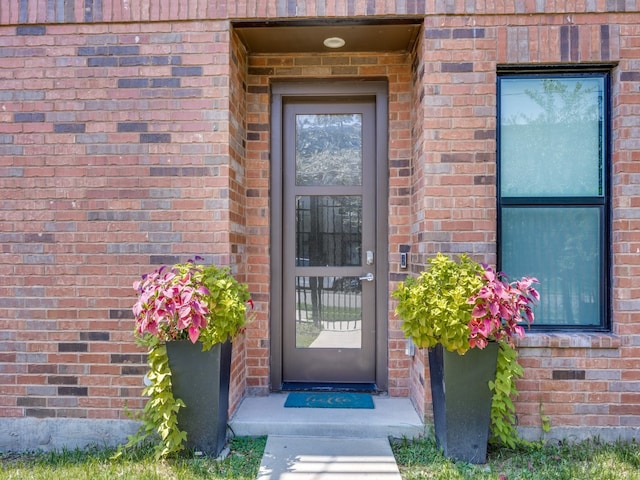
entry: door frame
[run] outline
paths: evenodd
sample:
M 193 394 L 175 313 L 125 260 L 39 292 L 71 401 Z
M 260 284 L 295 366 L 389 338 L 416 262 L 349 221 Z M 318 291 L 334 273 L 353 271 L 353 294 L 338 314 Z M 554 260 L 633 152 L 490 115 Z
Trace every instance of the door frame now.
M 275 82 L 271 84 L 270 151 L 271 168 L 270 173 L 270 324 L 270 390 L 281 391 L 283 383 L 282 373 L 283 367 L 282 318 L 283 310 L 282 270 L 283 260 L 283 150 L 283 104 L 287 99 L 335 98 L 375 98 L 375 118 L 376 220 L 376 243 L 375 284 L 376 307 L 375 374 L 377 391 L 388 391 L 388 311 L 389 307 L 388 262 L 388 196 L 389 183 L 388 148 L 388 82 L 378 80 L 334 81 L 310 82 Z

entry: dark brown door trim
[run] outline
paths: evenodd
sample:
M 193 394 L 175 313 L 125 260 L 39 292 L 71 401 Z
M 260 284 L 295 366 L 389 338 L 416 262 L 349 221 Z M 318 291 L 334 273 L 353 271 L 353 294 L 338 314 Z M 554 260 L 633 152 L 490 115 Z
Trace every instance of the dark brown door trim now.
M 376 230 L 377 256 L 375 265 L 376 289 L 376 385 L 380 391 L 388 391 L 388 187 L 388 82 L 359 80 L 361 81 L 333 81 L 293 83 L 287 82 L 275 83 L 271 86 L 271 260 L 270 355 L 271 389 L 277 391 L 282 388 L 283 346 L 282 337 L 283 293 L 282 289 L 283 241 L 283 157 L 282 144 L 283 106 L 285 101 L 294 99 L 307 100 L 314 98 L 323 98 L 328 101 L 337 100 L 341 97 L 355 98 L 362 97 L 375 97 L 376 123 L 376 199 L 377 225 Z

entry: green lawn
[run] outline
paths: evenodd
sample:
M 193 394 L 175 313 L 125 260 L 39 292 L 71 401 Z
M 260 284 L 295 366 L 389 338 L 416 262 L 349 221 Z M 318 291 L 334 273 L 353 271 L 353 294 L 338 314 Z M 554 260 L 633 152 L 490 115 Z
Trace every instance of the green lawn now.
M 574 445 L 548 445 L 537 448 L 533 447 L 515 451 L 504 449 L 490 449 L 487 465 L 474 465 L 453 462 L 443 457 L 432 438 L 418 441 L 394 441 L 392 445 L 403 480 L 432 479 L 461 480 L 517 480 L 640 480 L 640 445 L 633 443 L 602 444 L 597 442 L 586 442 Z M 231 450 L 226 459 L 220 462 L 208 458 L 155 460 L 151 449 L 139 449 L 117 460 L 109 459 L 115 451 L 95 449 L 19 455 L 0 453 L 0 479 L 38 480 L 43 479 L 103 480 L 122 479 L 144 480 L 177 479 L 256 479 L 266 441 L 266 437 L 254 438 L 237 438 L 231 441 Z
M 537 480 L 640 480 L 640 446 L 636 443 L 626 443 L 604 444 L 596 442 L 587 442 L 571 445 L 566 444 L 554 445 L 549 444 L 543 447 L 532 447 L 515 451 L 501 448 L 489 450 L 487 465 L 474 465 L 453 462 L 445 458 L 437 448 L 433 439 L 427 439 L 417 442 L 394 442 L 393 448 L 402 476 L 403 480 L 431 479 L 452 480 L 514 480 L 518 479 Z
M 0 453 L 2 464 L 0 471 L 0 479 L 31 480 L 103 480 L 126 479 L 141 480 L 226 479 L 255 480 L 266 443 L 266 437 L 258 438 L 235 438 L 231 442 L 229 455 L 220 463 L 208 458 L 176 459 L 156 461 L 150 448 L 137 450 L 116 460 L 110 460 L 115 450 L 106 450 L 92 449 L 84 451 L 79 450 L 27 455 L 13 455 Z

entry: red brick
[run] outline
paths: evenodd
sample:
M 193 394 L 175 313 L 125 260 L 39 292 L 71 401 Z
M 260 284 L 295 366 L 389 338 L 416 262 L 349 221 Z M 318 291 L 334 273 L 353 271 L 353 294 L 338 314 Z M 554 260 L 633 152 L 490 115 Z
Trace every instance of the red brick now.
M 46 24 L 46 2 L 25 2 L 27 23 L 45 25 L 46 36 L 15 36 L 15 25 L 21 20 L 19 1 L 1 9 L 0 36 L 6 48 L 20 49 L 21 56 L 0 61 L 0 88 L 6 92 L 25 92 L 39 97 L 31 101 L 5 101 L 2 132 L 23 155 L 1 155 L 0 166 L 21 169 L 22 177 L 3 177 L 3 233 L 53 231 L 56 241 L 48 245 L 40 265 L 21 264 L 24 257 L 7 250 L 1 261 L 10 268 L 2 278 L 23 278 L 19 286 L 46 286 L 46 298 L 33 299 L 27 308 L 7 308 L 0 313 L 14 323 L 1 323 L 17 347 L 28 341 L 27 353 L 45 355 L 47 362 L 79 375 L 86 364 L 89 368 L 83 382 L 109 397 L 79 399 L 77 414 L 64 407 L 57 415 L 120 419 L 123 402 L 140 408 L 140 377 L 120 378 L 121 365 L 110 365 L 110 353 L 140 353 L 132 340 L 130 318 L 109 319 L 110 309 L 130 309 L 133 299 L 132 282 L 154 266 L 149 264 L 151 255 L 187 256 L 208 251 L 236 266 L 239 276 L 249 282 L 258 307 L 257 320 L 248 326 L 246 338 L 237 344 L 231 398 L 235 405 L 244 393 L 245 379 L 250 391 L 267 390 L 269 382 L 269 149 L 268 82 L 282 78 L 317 78 L 339 71 L 346 78 L 369 75 L 389 78 L 390 162 L 407 161 L 406 167 L 390 166 L 390 272 L 399 274 L 398 245 L 410 244 L 413 269 L 419 269 L 427 255 L 443 248 L 476 247 L 485 261 L 495 261 L 495 128 L 495 65 L 518 61 L 555 64 L 561 61 L 560 30 L 572 8 L 585 9 L 584 4 L 546 4 L 543 24 L 532 0 L 525 2 L 523 15 L 515 15 L 514 2 L 480 3 L 456 16 L 432 2 L 416 47 L 415 70 L 426 70 L 423 79 L 412 73 L 412 54 L 247 55 L 236 36 L 227 32 L 227 18 L 313 17 L 322 5 L 328 18 L 396 15 L 399 2 L 392 0 L 373 2 L 297 2 L 297 12 L 281 12 L 274 1 L 209 2 L 205 8 L 200 0 L 181 0 L 159 9 L 159 0 L 151 0 L 147 10 L 136 0 L 126 10 L 118 1 L 104 0 L 101 23 L 85 24 L 81 2 L 76 2 L 69 24 Z M 541 394 L 553 425 L 619 425 L 623 416 L 637 416 L 638 394 L 611 391 L 639 380 L 637 310 L 624 306 L 640 295 L 638 202 L 635 188 L 640 140 L 634 126 L 638 101 L 634 67 L 640 46 L 637 12 L 610 17 L 601 1 L 589 15 L 571 15 L 578 32 L 577 58 L 582 62 L 618 61 L 611 81 L 619 95 L 613 99 L 614 151 L 614 328 L 619 337 L 603 335 L 582 347 L 570 336 L 540 336 L 521 347 L 525 376 L 518 384 L 522 393 L 516 404 L 524 424 L 539 425 L 538 398 Z M 171 66 L 89 67 L 76 53 L 77 47 L 110 43 L 140 46 L 141 55 L 179 55 L 183 66 L 204 66 L 205 76 L 181 77 L 181 88 L 198 88 L 202 94 L 180 99 L 181 89 L 117 89 L 117 79 L 140 77 L 170 78 Z M 389 304 L 390 395 L 411 395 L 421 412 L 430 414 L 428 378 L 423 351 L 410 360 L 404 356 L 403 334 Z M 183 176 L 149 176 L 150 167 L 206 167 L 209 148 L 212 155 L 229 156 L 235 164 L 216 166 L 218 175 L 211 179 Z M 148 121 L 151 133 L 171 133 L 174 144 L 139 144 L 137 136 L 117 132 L 118 122 Z M 75 342 L 80 331 L 111 331 L 111 341 L 90 343 L 88 353 L 57 353 L 55 342 Z M 46 386 L 46 375 L 22 375 L 26 363 L 13 364 L 14 373 L 1 376 L 4 387 Z M 579 382 L 551 380 L 548 359 L 587 371 L 587 380 Z M 90 211 L 147 212 L 144 220 L 87 220 Z M 12 125 L 13 112 L 41 112 L 65 117 L 36 124 Z M 612 405 L 611 415 L 582 415 L 571 412 L 580 405 Z M 456 38 L 453 31 L 464 28 L 469 18 L 483 31 L 484 38 Z M 150 232 L 181 232 L 183 242 L 157 243 L 148 240 Z M 218 199 L 223 188 L 229 198 L 229 211 L 206 212 L 209 199 Z M 53 133 L 57 123 L 86 123 L 86 134 Z M 616 387 L 608 380 L 589 380 L 589 372 L 622 370 Z M 203 11 L 220 16 L 221 21 L 178 22 Z M 471 63 L 470 72 L 442 72 L 442 63 Z M 609 50 L 603 46 L 600 27 L 609 24 Z M 24 409 L 2 408 L 0 415 L 24 416 Z M 132 252 L 109 253 L 117 245 L 131 245 Z M 259 127 L 250 139 L 243 130 L 250 124 Z M 203 113 L 217 111 L 224 115 L 213 121 Z M 41 322 L 32 330 L 24 329 L 24 321 Z M 245 75 L 248 67 L 264 69 L 255 75 Z M 441 158 L 455 159 L 444 172 Z M 237 65 L 228 60 L 229 50 L 239 59 Z M 2 353 L 0 360 L 13 362 Z

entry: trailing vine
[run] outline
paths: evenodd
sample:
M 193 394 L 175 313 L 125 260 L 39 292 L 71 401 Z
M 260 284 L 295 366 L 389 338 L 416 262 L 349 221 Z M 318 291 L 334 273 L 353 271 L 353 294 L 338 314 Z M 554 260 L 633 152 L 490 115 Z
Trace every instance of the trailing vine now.
M 549 416 L 545 414 L 543 405 L 542 400 L 540 400 L 539 407 L 539 411 L 541 423 L 541 428 L 544 433 L 548 433 L 549 432 L 551 428 L 551 424 Z
M 392 295 L 398 301 L 395 312 L 403 320 L 402 328 L 405 335 L 412 338 L 417 347 L 430 348 L 440 343 L 448 351 L 463 354 L 471 348 L 485 348 L 489 342 L 497 342 L 499 346 L 495 379 L 488 384 L 492 393 L 491 422 L 492 440 L 512 448 L 529 443 L 517 437 L 515 409 L 512 397 L 519 395 L 514 382 L 523 375 L 523 370 L 517 361 L 517 354 L 511 339 L 516 336 L 522 337 L 525 333 L 522 323 L 533 323 L 534 317 L 532 306 L 539 300 L 539 295 L 533 284 L 538 283 L 537 279 L 526 276 L 515 282 L 509 282 L 506 276 L 486 265 L 480 265 L 464 254 L 459 256 L 458 261 L 439 253 L 427 261 L 430 265 L 417 278 L 409 277 L 399 285 Z
M 499 343 L 495 380 L 489 382 L 490 389 L 493 393 L 491 411 L 491 427 L 492 441 L 513 448 L 525 442 L 517 434 L 516 425 L 515 408 L 512 398 L 519 393 L 514 382 L 523 375 L 523 369 L 517 361 L 517 351 L 510 343 L 503 341 Z
M 183 450 L 187 435 L 178 425 L 178 411 L 185 406 L 184 402 L 173 395 L 170 369 L 165 342 L 189 339 L 192 343 L 201 342 L 203 351 L 207 351 L 217 344 L 222 343 L 244 331 L 247 307 L 253 307 L 247 285 L 238 282 L 233 276 L 229 267 L 205 266 L 194 263 L 203 258 L 197 257 L 182 264 L 177 264 L 170 268 L 162 267 L 136 281 L 133 286 L 139 297 L 133 307 L 136 343 L 148 350 L 147 362 L 149 369 L 147 376 L 148 383 L 141 393 L 148 398 L 144 409 L 136 416 L 142 423 L 137 433 L 129 437 L 127 444 L 120 449 L 116 456 L 120 456 L 125 450 L 153 437 L 160 440 L 155 446 L 155 453 L 158 458 L 174 455 Z
M 154 445 L 156 458 L 171 456 L 183 450 L 187 434 L 178 427 L 177 416 L 179 409 L 185 406 L 183 400 L 175 398 L 172 392 L 171 375 L 167 354 L 166 345 L 159 342 L 156 337 L 148 335 L 138 340 L 138 344 L 149 347 L 147 361 L 149 369 L 147 376 L 149 383 L 141 393 L 149 398 L 138 418 L 142 423 L 136 434 L 129 436 L 128 441 L 118 452 L 118 457 L 125 450 L 136 446 L 152 437 L 158 437 L 160 441 Z

